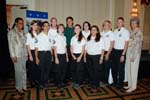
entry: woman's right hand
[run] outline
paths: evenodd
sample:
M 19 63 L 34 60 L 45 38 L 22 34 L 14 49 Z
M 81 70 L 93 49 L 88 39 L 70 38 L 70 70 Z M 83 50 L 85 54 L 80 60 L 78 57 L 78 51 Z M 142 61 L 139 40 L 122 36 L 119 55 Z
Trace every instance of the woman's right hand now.
M 31 56 L 29 56 L 29 60 L 32 61 L 33 61 L 33 57 Z
M 72 55 L 73 59 L 75 60 L 78 59 L 74 56 L 76 55 Z
M 57 64 L 59 64 L 59 59 L 57 57 L 55 60 L 56 65 Z
M 13 62 L 13 63 L 17 63 L 17 57 L 11 57 L 11 58 Z
M 37 57 L 36 60 L 36 64 L 39 65 L 40 61 Z

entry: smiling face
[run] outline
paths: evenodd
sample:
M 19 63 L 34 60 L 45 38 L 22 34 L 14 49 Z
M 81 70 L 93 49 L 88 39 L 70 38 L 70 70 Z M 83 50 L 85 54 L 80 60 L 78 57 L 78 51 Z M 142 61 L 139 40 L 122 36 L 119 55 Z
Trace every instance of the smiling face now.
M 91 30 L 91 34 L 92 36 L 96 36 L 97 33 L 98 35 L 98 31 L 96 27 L 92 27 Z
M 104 21 L 103 28 L 105 30 L 110 30 L 111 28 L 111 23 L 105 22 Z
M 61 33 L 65 32 L 64 31 L 64 27 L 63 26 L 59 26 L 58 28 L 58 32 Z
M 72 27 L 73 25 L 73 20 L 72 19 L 68 19 L 67 22 L 68 27 Z
M 124 21 L 120 19 L 118 19 L 117 22 L 117 27 L 120 28 L 124 26 Z
M 51 18 L 51 23 L 52 27 L 56 27 L 57 25 L 57 19 L 53 18 L 52 20 Z
M 19 20 L 15 23 L 18 30 L 22 30 L 24 25 L 24 24 L 23 20 Z
M 37 31 L 38 30 L 38 26 L 37 23 L 33 23 L 35 24 L 31 25 L 31 28 L 34 30 L 32 31 Z
M 89 26 L 88 23 L 85 23 L 84 26 L 84 30 L 89 30 Z
M 48 33 L 49 29 L 50 28 L 48 23 L 44 23 L 42 27 L 43 28 L 43 32 L 46 33 Z
M 79 26 L 75 26 L 74 31 L 77 35 L 81 32 L 81 28 Z

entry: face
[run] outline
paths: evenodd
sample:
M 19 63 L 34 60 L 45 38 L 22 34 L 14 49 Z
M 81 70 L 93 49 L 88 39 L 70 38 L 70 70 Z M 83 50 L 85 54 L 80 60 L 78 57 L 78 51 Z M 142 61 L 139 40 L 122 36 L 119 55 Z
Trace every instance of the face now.
M 103 26 L 104 30 L 110 30 L 111 28 L 111 24 L 107 22 L 103 22 L 105 23 L 103 25 L 105 26 Z
M 81 30 L 79 26 L 76 26 L 74 30 L 75 33 L 78 34 L 79 34 Z
M 124 26 L 124 21 L 120 19 L 118 19 L 117 24 L 118 28 L 120 28 Z
M 64 27 L 63 26 L 59 26 L 58 31 L 59 33 L 63 33 L 64 31 Z
M 131 29 L 134 29 L 138 27 L 138 24 L 136 22 L 132 22 L 131 25 Z
M 47 23 L 46 22 L 43 26 L 43 31 L 47 33 L 49 30 L 49 24 Z
M 89 27 L 87 23 L 85 23 L 84 26 L 84 30 L 89 30 Z
M 67 25 L 71 27 L 72 27 L 73 23 L 74 22 L 70 19 L 67 20 Z
M 20 20 L 16 23 L 16 27 L 20 30 L 22 30 L 23 26 L 24 26 L 24 22 L 21 20 Z
M 96 35 L 98 31 L 97 30 L 94 26 L 91 30 L 91 33 L 94 37 Z
M 56 19 L 52 19 L 51 22 L 51 23 L 53 27 L 56 27 L 57 23 L 57 20 Z
M 32 25 L 30 26 L 32 27 L 33 31 L 37 31 L 38 27 L 37 23 L 35 23 Z

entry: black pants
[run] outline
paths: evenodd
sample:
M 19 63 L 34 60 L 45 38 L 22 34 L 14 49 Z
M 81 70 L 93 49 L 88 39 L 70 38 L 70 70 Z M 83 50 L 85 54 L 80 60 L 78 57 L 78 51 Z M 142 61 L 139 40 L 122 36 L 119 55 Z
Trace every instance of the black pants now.
M 40 78 L 40 85 L 45 86 L 46 85 L 49 78 L 49 72 L 52 66 L 52 64 L 51 59 L 52 59 L 50 51 L 40 51 L 38 52 L 40 63 L 39 62 L 40 73 L 41 71 Z
M 27 64 L 27 69 L 29 80 L 30 82 L 34 82 L 39 80 L 39 67 L 36 65 L 35 60 L 35 55 L 34 50 L 31 50 L 32 58 L 33 56 L 33 61 L 30 61 L 30 59 L 28 59 Z
M 99 85 L 99 81 L 101 81 L 102 77 L 102 66 L 100 63 L 99 65 L 100 55 L 87 55 L 87 63 L 89 75 L 89 80 L 90 84 L 95 86 L 98 87 Z
M 72 77 L 71 72 L 72 74 L 71 70 L 71 66 L 72 58 L 70 50 L 70 45 L 68 45 L 67 48 L 67 50 L 69 61 L 67 64 L 67 70 L 66 68 L 67 72 L 66 70 L 66 75 L 65 79 L 68 80 Z
M 55 79 L 54 77 L 55 84 L 59 84 L 65 80 L 66 72 L 67 68 L 66 55 L 67 54 L 57 54 L 59 60 L 59 64 L 55 64 L 53 71 L 55 74 Z
M 73 82 L 80 84 L 82 83 L 84 71 L 84 67 L 83 56 L 82 58 L 79 63 L 78 61 L 77 63 L 77 60 L 73 60 L 72 58 L 72 61 L 71 64 L 72 62 L 71 66 L 71 70 Z M 81 55 L 79 54 L 73 54 L 77 57 L 78 57 Z
M 106 61 L 104 57 L 103 64 L 103 82 L 107 83 L 108 85 L 109 81 L 108 83 L 109 76 L 110 68 L 112 68 L 112 51 L 109 56 L 109 59 L 107 60 Z M 107 51 L 105 51 L 105 54 L 107 54 Z
M 120 60 L 123 50 L 118 50 L 114 49 L 113 52 L 113 57 L 112 62 L 113 60 L 112 65 L 112 75 L 114 84 L 118 84 L 118 85 L 122 86 L 123 84 L 125 74 L 124 70 L 125 72 L 125 60 L 124 62 L 120 62 Z

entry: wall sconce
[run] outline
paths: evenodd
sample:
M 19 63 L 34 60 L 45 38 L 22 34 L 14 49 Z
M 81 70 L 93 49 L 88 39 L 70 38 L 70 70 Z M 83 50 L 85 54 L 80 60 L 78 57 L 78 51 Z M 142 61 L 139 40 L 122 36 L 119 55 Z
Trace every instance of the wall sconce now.
M 133 0 L 133 3 L 131 12 L 131 16 L 134 17 L 138 16 L 138 9 L 137 4 L 137 0 Z

